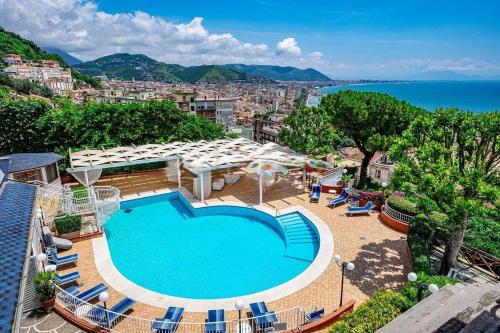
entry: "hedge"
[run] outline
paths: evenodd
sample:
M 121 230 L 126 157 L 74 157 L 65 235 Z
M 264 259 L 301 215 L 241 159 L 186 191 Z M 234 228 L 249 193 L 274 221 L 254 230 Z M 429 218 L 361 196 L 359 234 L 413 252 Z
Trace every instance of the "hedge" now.
M 379 291 L 373 294 L 370 298 L 351 313 L 347 314 L 342 317 L 342 320 L 336 323 L 329 329 L 329 333 L 363 333 L 374 332 L 388 323 L 398 316 L 402 312 L 401 310 L 405 305 L 408 302 L 402 294 L 388 290 L 384 291 Z
M 394 319 L 399 315 L 413 306 L 417 303 L 417 292 L 419 283 L 434 284 L 441 288 L 447 284 L 452 284 L 456 282 L 454 279 L 442 276 L 431 276 L 419 272 L 417 282 L 407 282 L 404 287 L 400 292 L 395 292 L 390 290 L 378 291 L 351 313 L 345 314 L 340 321 L 334 324 L 329 328 L 329 333 L 372 333 L 384 326 Z M 422 296 L 427 297 L 430 293 L 426 290 Z
M 413 203 L 412 202 L 401 197 L 399 197 L 391 196 L 388 200 L 388 205 L 393 209 L 401 213 L 408 215 L 414 216 L 418 213 L 417 206 Z
M 64 234 L 80 230 L 82 225 L 82 217 L 80 216 L 73 216 L 65 215 L 67 216 L 58 217 L 54 220 L 56 228 L 59 233 L 60 234 Z

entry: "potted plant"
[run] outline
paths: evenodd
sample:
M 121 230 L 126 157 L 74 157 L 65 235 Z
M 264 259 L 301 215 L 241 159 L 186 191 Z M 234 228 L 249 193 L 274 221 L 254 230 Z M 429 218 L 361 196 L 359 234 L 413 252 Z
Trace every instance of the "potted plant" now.
M 57 230 L 60 236 L 61 237 L 67 239 L 72 239 L 80 237 L 80 232 L 82 224 L 82 216 L 73 216 L 65 215 L 67 216 L 62 216 L 55 218 L 54 222 Z
M 53 308 L 55 303 L 56 283 L 55 278 L 56 272 L 52 271 L 44 271 L 37 273 L 32 282 L 35 284 L 35 289 L 39 299 L 45 309 L 49 311 Z

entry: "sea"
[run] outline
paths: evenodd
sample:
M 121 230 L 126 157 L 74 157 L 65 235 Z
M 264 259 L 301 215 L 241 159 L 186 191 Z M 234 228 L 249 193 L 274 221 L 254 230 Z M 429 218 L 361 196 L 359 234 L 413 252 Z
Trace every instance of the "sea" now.
M 455 107 L 460 109 L 479 113 L 481 112 L 500 111 L 500 81 L 413 81 L 409 82 L 399 82 L 356 84 L 324 87 L 318 90 L 319 93 L 326 94 L 348 89 L 362 91 L 380 92 L 389 94 L 397 98 L 432 111 L 439 107 Z M 320 99 L 319 97 L 311 95 L 308 100 L 308 104 L 312 106 L 317 105 Z

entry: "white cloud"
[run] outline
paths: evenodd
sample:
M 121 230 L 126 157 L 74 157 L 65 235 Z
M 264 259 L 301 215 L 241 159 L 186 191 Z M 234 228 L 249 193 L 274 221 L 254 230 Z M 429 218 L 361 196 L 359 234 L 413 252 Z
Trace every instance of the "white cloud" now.
M 301 51 L 295 38 L 286 38 L 279 42 L 276 50 L 263 43 L 250 43 L 239 40 L 230 33 L 211 34 L 203 25 L 203 17 L 194 17 L 190 22 L 172 23 L 162 18 L 139 11 L 131 13 L 119 13 L 113 14 L 100 11 L 97 4 L 91 0 L 0 0 L 0 24 L 6 28 L 34 41 L 39 45 L 58 47 L 83 60 L 92 60 L 102 56 L 119 52 L 141 53 L 160 61 L 187 65 L 198 64 L 247 63 L 264 64 L 281 64 L 285 61 L 287 65 L 309 67 L 323 64 L 322 55 L 318 50 L 301 58 Z M 280 57 L 286 53 L 288 57 Z
M 285 54 L 287 55 L 300 56 L 302 52 L 296 40 L 292 37 L 288 37 L 277 43 L 276 50 L 276 54 L 279 55 Z

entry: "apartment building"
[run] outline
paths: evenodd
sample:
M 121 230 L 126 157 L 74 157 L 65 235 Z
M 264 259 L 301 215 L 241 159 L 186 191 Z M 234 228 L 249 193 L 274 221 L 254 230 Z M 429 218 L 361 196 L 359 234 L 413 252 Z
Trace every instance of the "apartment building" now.
M 196 115 L 196 108 L 195 101 L 197 93 L 197 89 L 174 89 L 171 94 L 171 99 L 176 102 L 177 106 L 182 110 Z
M 196 98 L 194 103 L 196 115 L 202 117 L 218 124 L 222 124 L 226 129 L 234 125 L 234 106 L 236 99 L 232 98 L 209 98 L 206 96 L 202 98 Z

